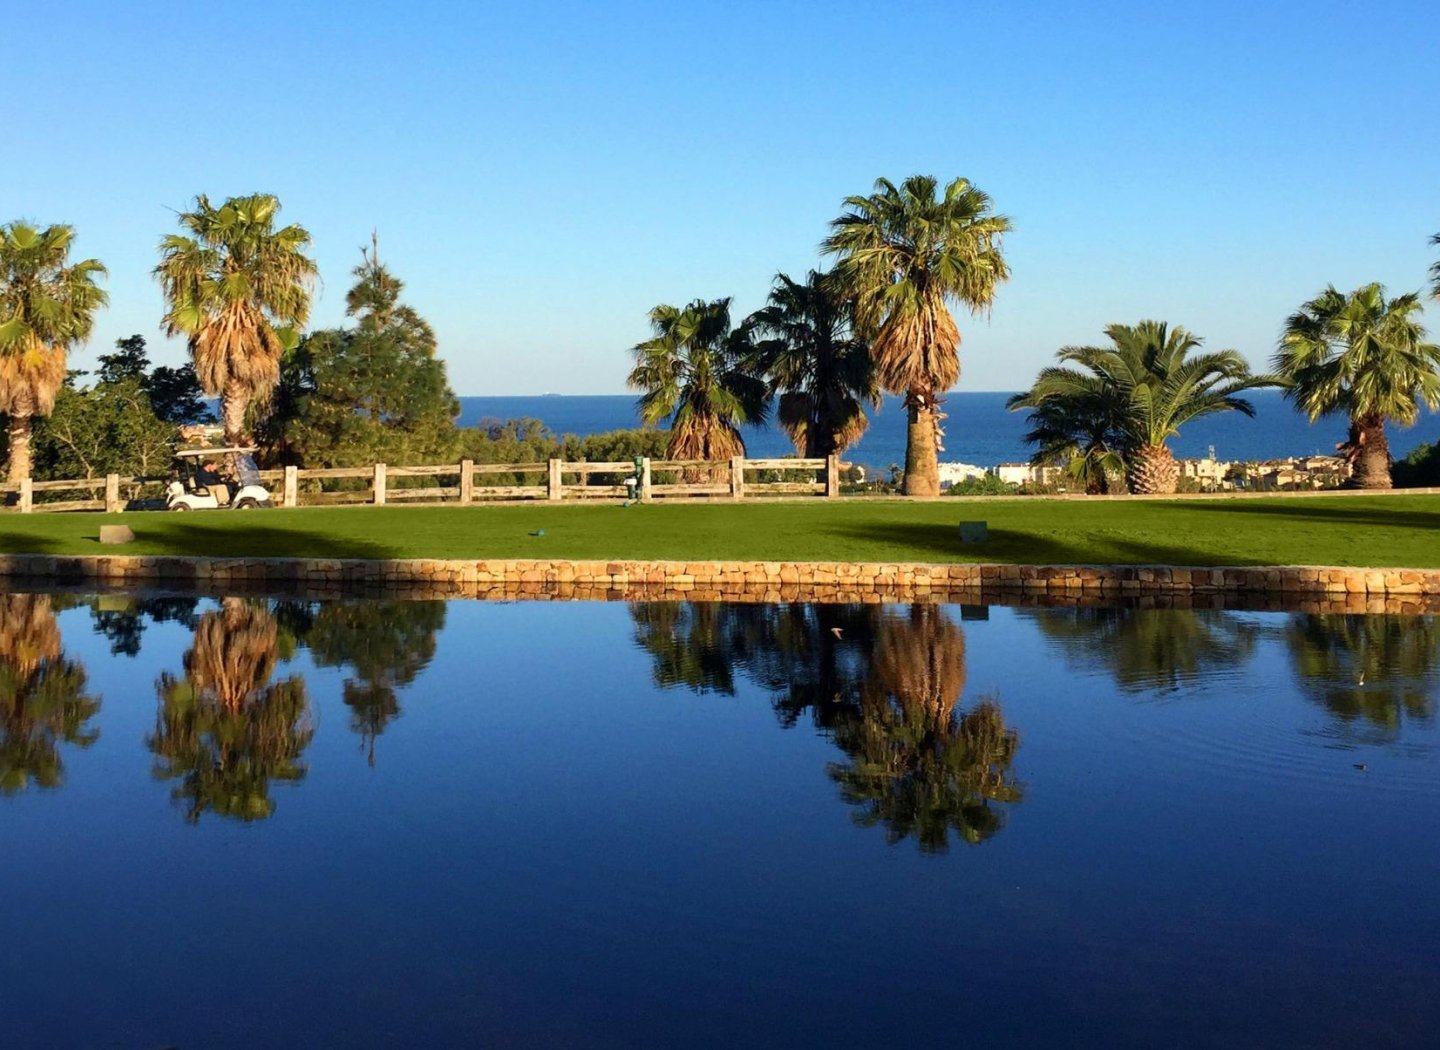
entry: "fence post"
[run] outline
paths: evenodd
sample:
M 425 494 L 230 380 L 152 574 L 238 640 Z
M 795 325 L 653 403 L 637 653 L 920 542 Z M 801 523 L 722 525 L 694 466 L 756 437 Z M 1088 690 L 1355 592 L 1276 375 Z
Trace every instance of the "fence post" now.
M 298 507 L 298 467 L 294 465 L 286 465 L 284 468 L 282 498 L 282 506 L 288 508 Z
M 20 513 L 30 513 L 33 509 L 33 479 L 29 477 L 20 479 L 18 501 Z
M 652 501 L 652 480 L 651 461 L 649 457 L 643 457 L 640 474 L 640 483 L 639 490 L 641 502 L 647 503 Z
M 825 498 L 837 498 L 840 494 L 840 467 L 838 454 L 832 453 L 827 456 L 825 472 Z
M 462 504 L 469 504 L 473 498 L 473 459 L 462 459 L 460 464 L 459 485 L 459 499 Z
M 106 513 L 117 513 L 123 510 L 119 492 L 120 479 L 118 474 L 111 473 L 106 475 L 104 500 Z
M 745 459 L 742 455 L 731 458 L 730 465 L 730 491 L 732 498 L 741 500 L 744 496 L 744 469 Z
M 374 466 L 373 498 L 374 505 L 384 505 L 386 501 L 386 464 L 377 462 Z
M 548 462 L 547 497 L 549 501 L 558 501 L 562 499 L 562 460 L 552 458 Z

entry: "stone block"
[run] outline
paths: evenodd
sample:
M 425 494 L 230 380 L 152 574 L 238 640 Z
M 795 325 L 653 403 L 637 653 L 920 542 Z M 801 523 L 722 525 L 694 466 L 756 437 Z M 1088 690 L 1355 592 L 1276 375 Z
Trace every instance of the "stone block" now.
M 135 537 L 132 529 L 125 525 L 101 525 L 99 535 L 99 543 L 106 545 L 117 545 L 132 542 Z

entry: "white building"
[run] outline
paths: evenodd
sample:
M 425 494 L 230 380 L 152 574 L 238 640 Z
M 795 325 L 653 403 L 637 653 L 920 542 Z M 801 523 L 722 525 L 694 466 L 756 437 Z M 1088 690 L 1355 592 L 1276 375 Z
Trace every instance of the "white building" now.
M 938 479 L 942 486 L 952 485 L 973 478 L 984 477 L 988 472 L 986 468 L 962 463 L 942 463 L 938 463 Z

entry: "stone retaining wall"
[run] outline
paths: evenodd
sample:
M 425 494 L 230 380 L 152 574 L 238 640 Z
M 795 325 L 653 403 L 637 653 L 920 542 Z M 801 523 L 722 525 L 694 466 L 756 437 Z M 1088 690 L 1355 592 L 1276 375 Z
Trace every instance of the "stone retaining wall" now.
M 438 597 L 520 598 L 525 597 L 854 602 L 926 600 L 974 600 L 976 596 L 1100 600 L 1166 597 L 1168 604 L 1204 605 L 1210 597 L 1286 598 L 1289 608 L 1302 598 L 1353 611 L 1440 611 L 1440 570 L 1296 567 L 1032 566 L 984 564 L 508 560 L 410 560 L 214 558 L 0 554 L 0 575 L 53 584 L 161 585 L 220 590 L 263 584 L 305 589 L 400 590 Z

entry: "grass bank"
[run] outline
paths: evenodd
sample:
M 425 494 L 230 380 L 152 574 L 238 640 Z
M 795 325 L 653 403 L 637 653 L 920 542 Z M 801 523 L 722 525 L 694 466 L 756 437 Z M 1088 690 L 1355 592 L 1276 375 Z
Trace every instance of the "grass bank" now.
M 1312 564 L 1440 568 L 1440 495 L 1413 496 L 1110 502 L 1027 500 L 906 502 L 857 500 L 788 503 L 622 506 L 547 505 L 444 507 L 319 508 L 249 512 L 3 515 L 0 519 L 0 551 L 81 554 L 111 553 L 240 556 L 643 559 L 708 560 L 712 559 L 1216 565 Z M 138 538 L 124 547 L 100 547 L 97 527 L 103 523 L 127 523 Z M 956 524 L 961 518 L 989 521 L 988 543 L 961 545 Z

